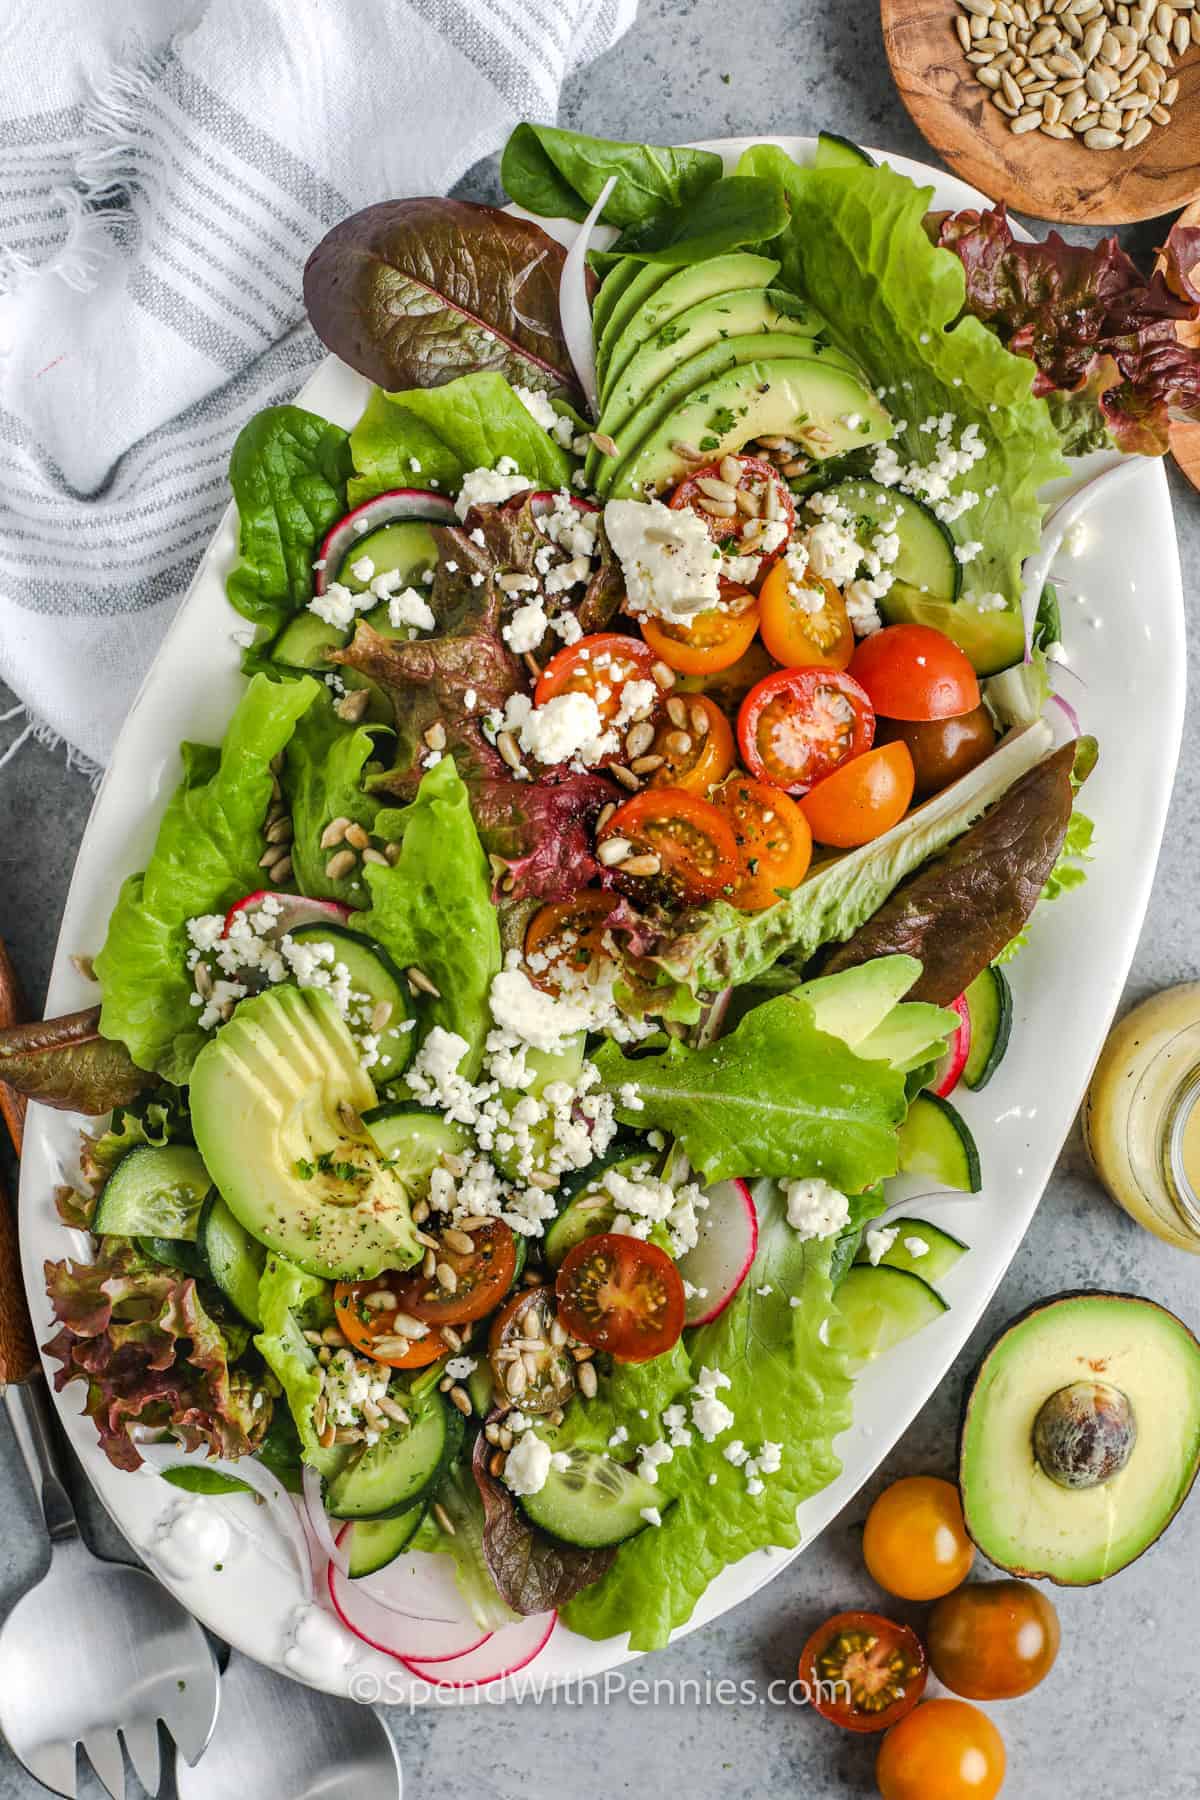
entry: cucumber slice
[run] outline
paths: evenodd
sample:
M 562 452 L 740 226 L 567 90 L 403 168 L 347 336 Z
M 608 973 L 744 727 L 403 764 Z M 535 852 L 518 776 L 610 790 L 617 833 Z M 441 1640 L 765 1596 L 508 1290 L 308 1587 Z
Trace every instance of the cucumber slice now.
M 919 1276 L 895 1267 L 854 1264 L 836 1289 L 835 1300 L 842 1322 L 841 1344 L 855 1363 L 866 1363 L 908 1338 L 949 1310 L 946 1301 Z
M 616 1211 L 616 1204 L 604 1185 L 604 1176 L 612 1169 L 629 1176 L 635 1167 L 643 1168 L 654 1159 L 642 1143 L 632 1150 L 628 1142 L 614 1144 L 609 1153 L 578 1173 L 567 1198 L 567 1202 L 546 1231 L 543 1243 L 544 1257 L 550 1268 L 557 1269 L 571 1249 L 587 1237 L 607 1230 Z
M 898 579 L 879 604 L 887 623 L 911 622 L 928 625 L 944 633 L 963 650 L 980 676 L 994 675 L 1022 661 L 1024 653 L 1024 628 L 1019 610 L 982 612 L 967 603 L 950 604 Z
M 330 652 L 345 645 L 349 634 L 334 627 L 305 610 L 287 623 L 271 648 L 271 660 L 290 668 L 309 669 L 330 666 Z
M 343 1519 L 392 1519 L 408 1510 L 434 1486 L 461 1447 L 464 1429 L 462 1416 L 435 1396 L 429 1408 L 410 1428 L 389 1432 L 364 1450 L 331 1480 L 326 1491 L 326 1507 L 331 1516 Z
M 426 1110 L 413 1103 L 396 1102 L 375 1108 L 362 1115 L 369 1133 L 401 1179 L 411 1190 L 423 1193 L 433 1171 L 444 1155 L 459 1155 L 470 1151 L 473 1141 L 469 1129 L 432 1110 Z
M 92 1229 L 97 1235 L 143 1236 L 195 1242 L 202 1203 L 213 1184 L 198 1150 L 190 1146 L 174 1144 L 160 1147 L 140 1146 L 127 1153 L 116 1166 L 102 1190 L 93 1216 Z
M 532 1523 L 564 1542 L 584 1548 L 595 1548 L 619 1544 L 646 1527 L 641 1510 L 655 1506 L 661 1497 L 657 1488 L 607 1455 L 577 1448 L 567 1451 L 567 1467 L 550 1469 L 545 1484 L 536 1494 L 522 1496 L 519 1503 Z
M 900 541 L 899 553 L 892 570 L 896 580 L 932 599 L 948 602 L 956 601 L 961 590 L 962 568 L 954 555 L 954 541 L 948 530 L 929 508 L 910 496 L 867 479 L 849 479 L 823 490 L 838 500 L 858 522 L 858 540 L 866 546 L 879 528 L 894 530 Z
M 820 132 L 813 161 L 814 168 L 858 168 L 865 166 L 876 167 L 875 159 L 851 140 L 837 133 Z
M 164 1266 L 178 1269 L 196 1278 L 205 1278 L 209 1272 L 203 1256 L 199 1253 L 197 1244 L 181 1239 L 174 1239 L 150 1235 L 144 1235 L 137 1238 L 138 1247 L 150 1259 Z
M 927 1283 L 939 1281 L 966 1253 L 969 1246 L 937 1226 L 916 1218 L 897 1218 L 888 1221 L 888 1229 L 896 1231 L 898 1235 L 877 1266 L 897 1268 L 918 1276 Z M 854 1259 L 857 1264 L 869 1264 L 869 1252 L 865 1240 Z M 919 1255 L 909 1248 L 910 1240 L 925 1245 L 924 1253 Z
M 975 1090 L 983 1088 L 993 1076 L 1007 1049 L 1012 1025 L 1012 996 L 1010 986 L 1001 968 L 989 964 L 966 989 L 965 996 L 971 1027 L 970 1048 L 961 1078 L 968 1088 Z
M 912 1100 L 906 1120 L 899 1130 L 899 1171 L 928 1177 L 951 1189 L 973 1193 L 981 1188 L 980 1161 L 974 1139 L 965 1121 L 950 1102 L 928 1091 L 923 1091 Z
M 375 1520 L 365 1519 L 356 1523 L 351 1533 L 348 1560 L 348 1572 L 351 1578 L 365 1577 L 385 1567 L 399 1555 L 413 1538 L 425 1515 L 426 1503 L 420 1500 L 394 1517 Z
M 377 1087 L 385 1086 L 398 1078 L 412 1057 L 414 1031 L 408 1003 L 408 990 L 400 971 L 383 950 L 367 938 L 339 924 L 314 923 L 296 928 L 290 935 L 295 943 L 332 943 L 336 957 L 349 971 L 352 996 L 364 998 L 361 1013 L 368 1028 L 373 1009 L 386 1002 L 392 1009 L 387 1027 L 378 1033 L 378 1058 L 369 1071 Z
M 259 1302 L 259 1284 L 265 1261 L 265 1247 L 245 1230 L 220 1195 L 215 1192 L 206 1200 L 199 1219 L 197 1246 L 206 1264 L 207 1273 L 245 1323 L 259 1328 L 262 1324 Z
M 335 578 L 338 583 L 355 593 L 365 592 L 373 579 L 383 574 L 395 573 L 400 577 L 402 586 L 424 586 L 424 575 L 437 565 L 437 547 L 429 524 L 422 520 L 395 520 L 358 540 L 344 558 Z M 372 564 L 371 574 L 361 579 L 352 570 L 364 557 Z

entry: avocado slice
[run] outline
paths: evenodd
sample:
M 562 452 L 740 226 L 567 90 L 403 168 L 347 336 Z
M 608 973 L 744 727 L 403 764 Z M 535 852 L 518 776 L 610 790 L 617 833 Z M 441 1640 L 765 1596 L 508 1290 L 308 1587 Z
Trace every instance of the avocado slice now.
M 1185 1501 L 1200 1467 L 1200 1344 L 1177 1317 L 1150 1300 L 1123 1293 L 1081 1292 L 1062 1294 L 1038 1305 L 1008 1327 L 983 1359 L 967 1400 L 961 1433 L 959 1477 L 966 1524 L 972 1539 L 994 1564 L 1016 1575 L 1047 1578 L 1059 1585 L 1094 1585 L 1129 1565 L 1161 1535 Z
M 914 623 L 928 625 L 944 633 L 963 650 L 979 675 L 992 675 L 1023 661 L 1025 637 L 1023 620 L 1019 609 L 983 611 L 967 601 L 948 602 L 922 592 L 898 579 L 880 602 L 880 609 L 887 624 Z
M 330 1279 L 356 1279 L 411 1265 L 423 1255 L 411 1218 L 407 1190 L 357 1118 L 375 1104 L 375 1092 L 350 1035 L 331 999 L 319 990 L 279 986 L 245 1000 L 196 1059 L 189 1088 L 193 1131 L 208 1171 L 233 1215 L 251 1235 L 310 1274 Z
M 636 278 L 618 302 L 602 338 L 603 368 L 600 373 L 602 402 L 606 402 L 612 386 L 641 346 L 683 313 L 718 296 L 745 289 L 760 290 L 770 285 L 779 274 L 780 264 L 776 260 L 743 251 L 711 257 L 680 270 L 664 270 L 649 264 L 646 279 Z
M 628 280 L 623 282 L 607 314 L 593 324 L 597 377 L 602 394 L 608 365 L 613 350 L 625 327 L 655 291 L 673 277 L 673 271 L 665 265 L 639 263 L 631 258 L 632 270 Z M 612 273 L 620 273 L 620 267 Z
M 747 442 L 764 434 L 791 436 L 803 444 L 805 453 L 819 462 L 891 436 L 892 420 L 869 387 L 853 373 L 815 360 L 758 360 L 733 368 L 695 390 L 664 419 L 658 421 L 627 455 L 613 478 L 608 498 L 639 498 L 677 485 L 693 466 L 674 446 L 678 443 L 694 446 L 712 461 L 741 450 Z M 637 420 L 630 420 L 631 439 Z
M 795 997 L 808 1002 L 812 1009 L 815 1027 L 820 1031 L 840 1038 L 851 1048 L 855 1048 L 888 1018 L 920 975 L 921 966 L 916 958 L 897 953 L 856 965 L 854 969 L 813 979 L 794 990 Z M 844 977 L 854 974 L 859 978 L 849 982 Z

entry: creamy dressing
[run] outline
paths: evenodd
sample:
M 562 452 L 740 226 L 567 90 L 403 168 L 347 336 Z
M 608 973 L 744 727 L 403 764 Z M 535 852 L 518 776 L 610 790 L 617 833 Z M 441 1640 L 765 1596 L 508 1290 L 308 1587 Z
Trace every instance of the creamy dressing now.
M 289 1671 L 314 1685 L 327 1688 L 339 1686 L 339 1678 L 357 1653 L 358 1643 L 336 1619 L 313 1603 L 295 1607 L 289 1617 L 281 1660 Z
M 146 1550 L 172 1578 L 182 1580 L 208 1573 L 226 1564 L 239 1547 L 224 1511 L 202 1495 L 177 1500 L 157 1521 Z

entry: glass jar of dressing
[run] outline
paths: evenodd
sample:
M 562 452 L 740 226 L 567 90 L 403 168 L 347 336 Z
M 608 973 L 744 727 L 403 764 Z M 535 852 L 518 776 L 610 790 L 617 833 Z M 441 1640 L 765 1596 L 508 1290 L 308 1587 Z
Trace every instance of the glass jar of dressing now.
M 1114 1027 L 1102 1052 L 1083 1106 L 1084 1139 L 1096 1172 L 1114 1200 L 1138 1222 L 1170 1244 L 1200 1255 L 1200 981 L 1172 987 L 1142 1003 Z

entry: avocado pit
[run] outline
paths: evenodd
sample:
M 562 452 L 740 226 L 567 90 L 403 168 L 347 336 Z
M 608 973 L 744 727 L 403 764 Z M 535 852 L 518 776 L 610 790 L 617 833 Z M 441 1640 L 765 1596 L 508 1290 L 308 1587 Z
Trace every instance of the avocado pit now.
M 1107 1382 L 1083 1379 L 1058 1389 L 1042 1404 L 1033 1427 L 1033 1447 L 1040 1469 L 1060 1487 L 1073 1490 L 1094 1488 L 1110 1480 L 1126 1466 L 1136 1444 L 1137 1426 L 1133 1409 L 1126 1395 Z

